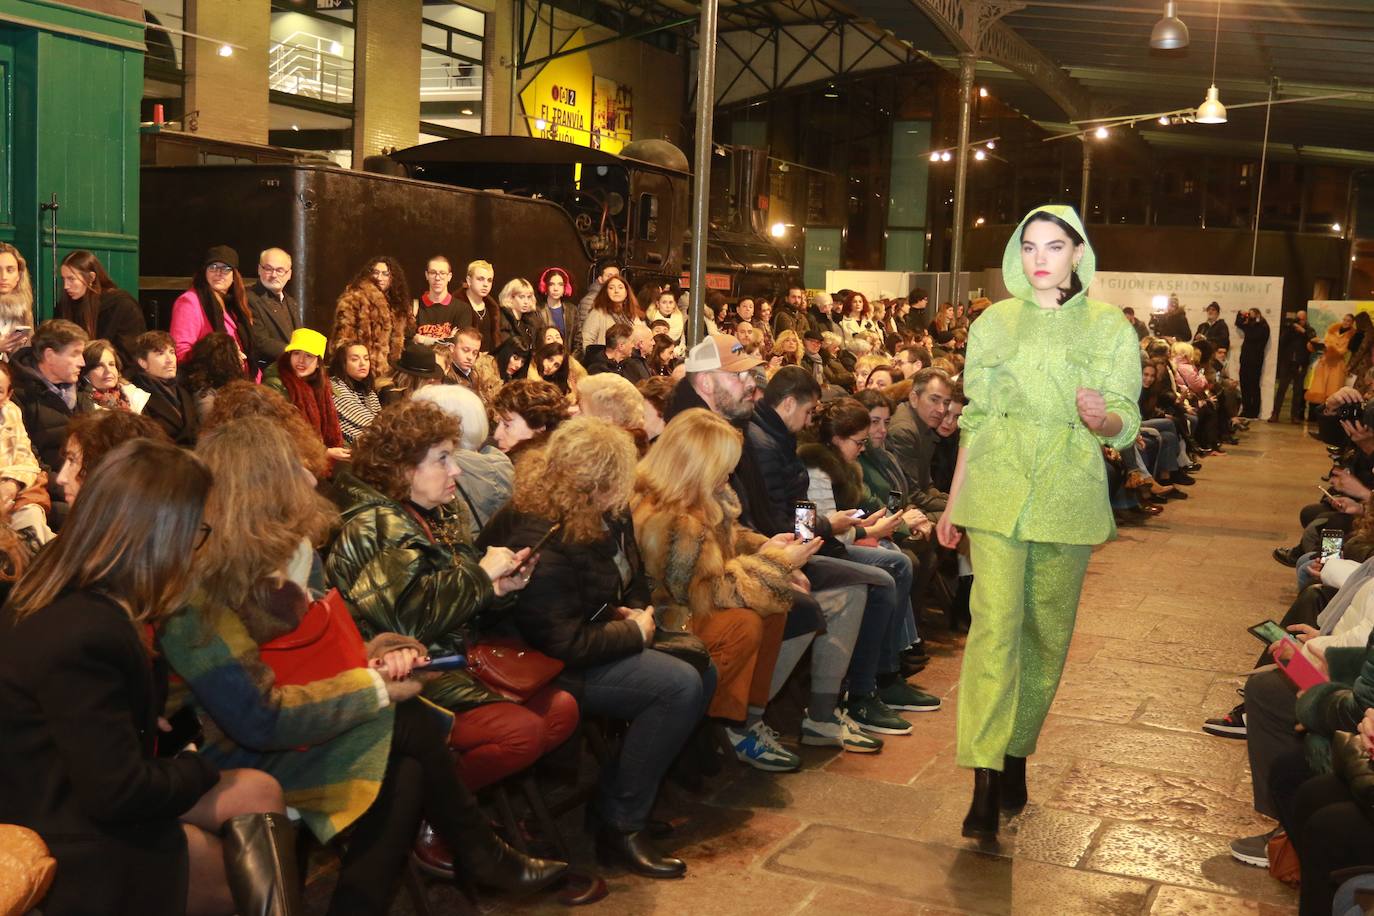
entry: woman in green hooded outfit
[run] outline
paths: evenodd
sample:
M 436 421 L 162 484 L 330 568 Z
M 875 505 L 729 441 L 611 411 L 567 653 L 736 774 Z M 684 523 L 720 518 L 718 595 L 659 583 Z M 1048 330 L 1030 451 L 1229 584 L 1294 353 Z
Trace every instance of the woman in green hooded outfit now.
M 1000 810 L 1015 812 L 1026 805 L 1025 769 L 1062 674 L 1091 547 L 1115 536 L 1101 446 L 1125 447 L 1135 439 L 1139 424 L 1140 358 L 1136 334 L 1118 307 L 1086 298 L 1096 264 L 1077 214 L 1067 206 L 1043 206 L 1029 212 L 1008 242 L 1002 275 L 1012 297 L 992 305 L 970 326 L 963 386 L 969 402 L 961 418 L 961 445 L 947 508 L 937 528 L 941 544 L 954 548 L 966 529 L 975 578 L 971 600 L 972 622 L 963 661 L 959 690 L 957 761 L 975 770 L 974 799 L 963 827 L 964 836 L 995 839 Z

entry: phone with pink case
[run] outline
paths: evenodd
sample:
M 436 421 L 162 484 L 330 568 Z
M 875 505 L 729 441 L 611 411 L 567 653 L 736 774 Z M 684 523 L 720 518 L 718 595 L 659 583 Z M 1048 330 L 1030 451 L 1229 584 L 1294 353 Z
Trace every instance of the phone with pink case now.
M 1301 651 L 1301 647 L 1293 640 L 1285 638 L 1274 643 L 1270 648 L 1270 653 L 1280 669 L 1301 691 L 1329 681 L 1327 674 L 1315 666 Z

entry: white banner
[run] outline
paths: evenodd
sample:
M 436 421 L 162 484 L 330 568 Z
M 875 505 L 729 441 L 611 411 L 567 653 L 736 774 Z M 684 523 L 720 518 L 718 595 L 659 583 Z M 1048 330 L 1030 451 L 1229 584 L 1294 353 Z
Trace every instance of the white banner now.
M 1216 301 L 1221 309 L 1221 317 L 1229 326 L 1231 343 L 1228 367 L 1233 378 L 1239 378 L 1239 355 L 1244 336 L 1235 328 L 1235 317 L 1239 311 L 1257 308 L 1269 324 L 1270 336 L 1261 375 L 1262 417 L 1267 417 L 1272 410 L 1278 337 L 1281 330 L 1283 278 L 1230 275 L 1204 275 L 1098 271 L 1089 289 L 1091 298 L 1134 309 L 1137 318 L 1148 324 L 1151 316 L 1163 312 L 1172 293 L 1178 296 L 1193 331 L 1206 319 L 1205 308 L 1210 302 Z

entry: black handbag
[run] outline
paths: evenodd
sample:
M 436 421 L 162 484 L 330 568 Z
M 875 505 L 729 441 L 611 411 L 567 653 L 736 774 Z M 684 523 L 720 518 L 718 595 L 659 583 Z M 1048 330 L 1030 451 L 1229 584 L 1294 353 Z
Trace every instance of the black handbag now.
M 704 642 L 693 634 L 685 631 L 671 630 L 659 627 L 655 631 L 651 648 L 688 663 L 699 673 L 704 673 L 711 663 L 709 652 Z

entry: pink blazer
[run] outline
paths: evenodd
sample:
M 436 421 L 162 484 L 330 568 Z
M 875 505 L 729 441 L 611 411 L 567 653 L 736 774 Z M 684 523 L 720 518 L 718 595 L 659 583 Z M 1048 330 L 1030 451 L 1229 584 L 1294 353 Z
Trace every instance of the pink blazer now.
M 214 331 L 213 327 L 205 315 L 196 291 L 192 288 L 183 293 L 173 304 L 169 332 L 174 341 L 176 354 L 179 362 L 184 359 L 196 342 Z M 243 341 L 238 333 L 233 315 L 226 311 L 224 315 L 225 331 L 235 338 L 242 348 Z

